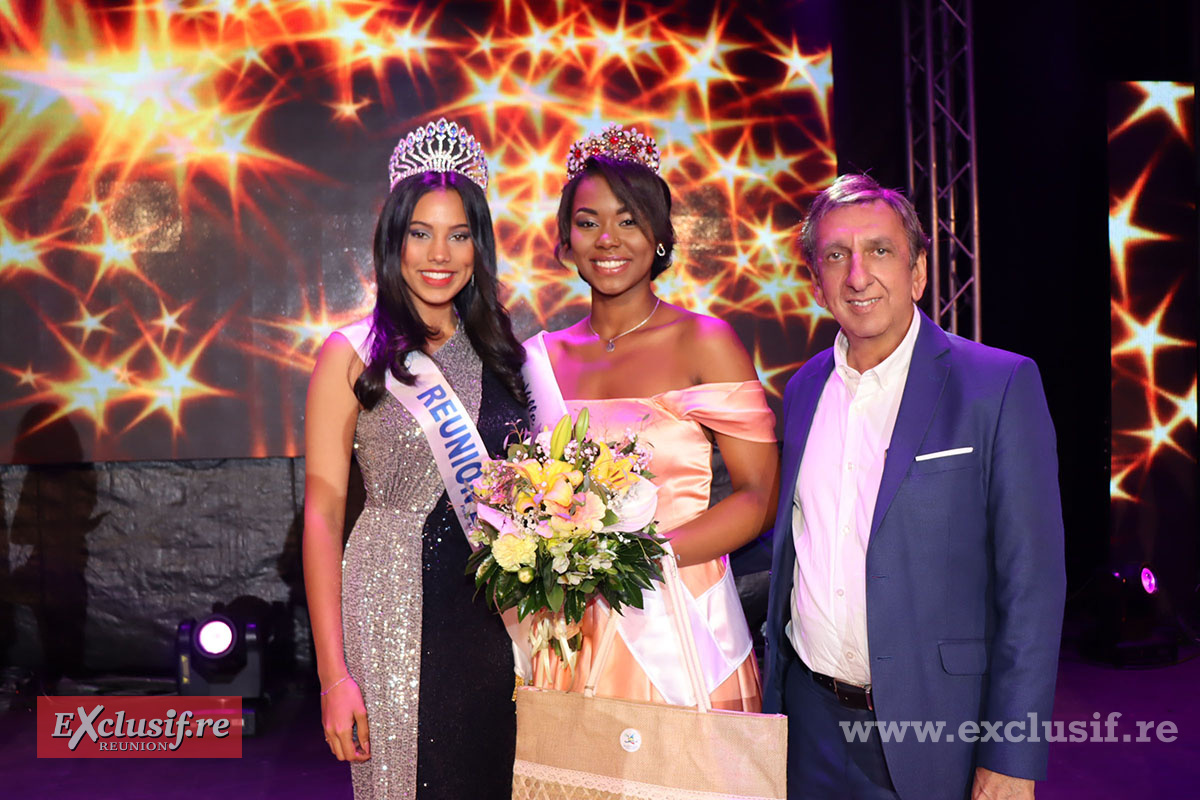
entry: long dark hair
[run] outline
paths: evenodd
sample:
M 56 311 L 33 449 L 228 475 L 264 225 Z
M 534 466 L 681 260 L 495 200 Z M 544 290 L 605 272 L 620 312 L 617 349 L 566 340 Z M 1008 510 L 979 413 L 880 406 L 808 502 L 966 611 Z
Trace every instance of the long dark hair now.
M 411 386 L 416 378 L 405 366 L 406 355 L 422 348 L 437 331 L 423 323 L 402 274 L 402 253 L 413 211 L 421 196 L 434 189 L 456 190 L 463 203 L 475 251 L 474 278 L 456 295 L 453 302 L 473 348 L 486 368 L 491 369 L 519 403 L 526 403 L 525 387 L 520 371 L 524 361 L 524 349 L 513 333 L 509 316 L 498 300 L 494 230 L 490 212 L 482 188 L 459 173 L 430 171 L 404 178 L 393 188 L 381 211 L 374 235 L 374 263 L 378 297 L 373 314 L 373 341 L 367 365 L 354 385 L 354 392 L 362 407 L 372 410 L 384 394 L 387 370 L 400 382 Z
M 672 198 L 668 184 L 650 168 L 638 162 L 615 159 L 601 155 L 593 155 L 587 159 L 583 169 L 567 182 L 563 189 L 557 214 L 558 242 L 555 249 L 556 258 L 569 245 L 574 198 L 579 184 L 586 176 L 598 176 L 604 179 L 620 202 L 629 210 L 636 224 L 651 243 L 663 245 L 665 254 L 661 256 L 655 253 L 649 274 L 653 280 L 672 264 L 675 234 L 671 219 Z

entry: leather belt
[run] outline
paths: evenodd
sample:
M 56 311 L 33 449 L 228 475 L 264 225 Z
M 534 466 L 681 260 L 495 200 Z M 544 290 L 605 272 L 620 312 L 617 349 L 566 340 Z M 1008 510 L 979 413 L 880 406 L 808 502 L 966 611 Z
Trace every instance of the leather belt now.
M 809 673 L 815 683 L 834 694 L 837 699 L 844 707 L 856 709 L 874 711 L 874 706 L 871 685 L 865 687 L 842 681 L 833 677 L 818 673 L 809 669 Z

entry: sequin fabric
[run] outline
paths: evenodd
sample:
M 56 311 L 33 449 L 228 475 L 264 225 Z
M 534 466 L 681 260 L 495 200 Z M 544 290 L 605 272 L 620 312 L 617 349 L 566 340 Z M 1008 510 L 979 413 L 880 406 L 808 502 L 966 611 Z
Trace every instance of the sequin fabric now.
M 444 493 L 424 527 L 421 693 L 418 724 L 418 797 L 422 800 L 510 800 L 515 742 L 515 715 L 511 642 L 500 620 L 475 594 L 473 575 L 466 575 L 464 567 L 470 551 L 448 499 Z M 524 408 L 516 403 L 494 374 L 484 369 L 478 428 L 485 447 L 493 454 L 502 453 L 505 439 L 517 419 L 524 428 Z
M 422 698 L 429 687 L 422 687 L 422 641 L 424 594 L 422 569 L 432 550 L 425 542 L 433 521 L 443 541 L 456 536 L 464 554 L 467 547 L 452 510 L 445 504 L 453 523 L 448 525 L 435 510 L 444 503 L 444 486 L 421 427 L 394 397 L 387 393 L 374 409 L 360 413 L 353 443 L 365 483 L 366 504 L 347 543 L 343 560 L 343 635 L 348 668 L 362 690 L 367 708 L 372 758 L 351 766 L 355 800 L 372 800 L 434 796 L 417 790 L 419 722 Z M 482 390 L 482 365 L 461 328 L 432 356 L 468 411 L 478 419 Z M 491 636 L 505 633 L 499 619 L 490 616 Z M 465 554 L 453 567 L 460 577 L 465 567 Z M 469 603 L 472 586 L 460 584 Z M 506 669 L 511 688 L 511 654 Z M 438 628 L 455 623 L 438 619 Z

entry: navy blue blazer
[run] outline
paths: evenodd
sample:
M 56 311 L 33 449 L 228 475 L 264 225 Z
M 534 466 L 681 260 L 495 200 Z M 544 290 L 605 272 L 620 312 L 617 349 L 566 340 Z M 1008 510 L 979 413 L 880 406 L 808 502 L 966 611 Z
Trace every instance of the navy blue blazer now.
M 1044 779 L 1048 752 L 1041 723 L 1051 718 L 1065 594 L 1064 544 L 1054 431 L 1037 369 L 1032 360 L 947 334 L 922 313 L 909 373 L 886 457 L 866 555 L 867 630 L 875 709 L 879 722 L 944 722 L 940 742 L 920 742 L 911 728 L 901 741 L 883 741 L 884 753 L 895 788 L 902 798 L 962 798 L 977 765 L 1016 777 Z M 768 619 L 764 712 L 783 712 L 782 672 L 791 646 L 783 629 L 789 620 L 795 558 L 792 529 L 793 499 L 799 467 L 817 403 L 834 364 L 831 348 L 810 359 L 789 382 L 784 397 L 785 424 L 779 508 L 775 528 Z M 979 730 L 980 742 L 961 741 L 959 725 L 968 721 L 1021 725 Z M 967 447 L 971 453 L 917 461 L 916 456 Z

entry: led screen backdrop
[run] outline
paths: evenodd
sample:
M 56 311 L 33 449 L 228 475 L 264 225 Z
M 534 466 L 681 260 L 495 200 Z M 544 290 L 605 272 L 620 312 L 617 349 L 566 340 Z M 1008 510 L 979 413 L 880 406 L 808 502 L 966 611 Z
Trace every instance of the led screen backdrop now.
M 1200 328 L 1200 287 L 1197 282 L 1196 156 L 1193 123 L 1194 86 L 1167 82 L 1116 83 L 1110 87 L 1108 164 L 1110 193 L 1112 408 L 1112 546 L 1114 563 L 1149 561 L 1186 599 L 1195 584 L 1195 575 L 1173 574 L 1195 566 L 1197 520 L 1197 335 Z
M 677 262 L 657 283 L 666 299 L 731 320 L 745 340 L 772 395 L 815 345 L 830 339 L 832 322 L 814 303 L 791 242 L 806 199 L 834 177 L 836 164 L 830 127 L 831 61 L 826 13 L 811 3 L 576 3 L 572 2 L 410 3 L 224 0 L 220 2 L 0 3 L 0 393 L 0 459 L 20 462 L 300 455 L 304 390 L 317 347 L 330 330 L 365 313 L 373 303 L 369 242 L 387 188 L 386 161 L 399 134 L 441 115 L 468 126 L 486 147 L 494 178 L 488 192 L 496 222 L 503 283 L 520 335 L 570 324 L 586 307 L 585 285 L 552 258 L 552 222 L 569 143 L 609 121 L 636 125 L 657 137 L 664 154 L 662 171 L 676 194 Z M 79 431 L 83 454 L 30 445 L 36 431 L 66 419 Z

